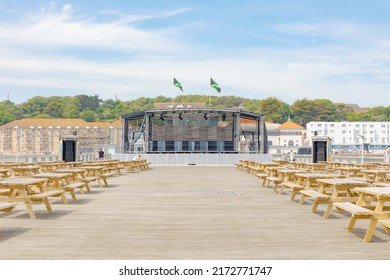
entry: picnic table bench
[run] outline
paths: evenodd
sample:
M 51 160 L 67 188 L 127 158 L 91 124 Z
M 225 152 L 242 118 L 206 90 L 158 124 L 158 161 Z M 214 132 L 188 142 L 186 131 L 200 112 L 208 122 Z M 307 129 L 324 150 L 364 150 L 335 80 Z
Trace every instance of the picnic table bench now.
M 12 210 L 17 204 L 17 203 L 1 202 L 0 203 L 0 211 L 8 212 Z
M 379 220 L 379 224 L 380 222 L 381 224 L 384 228 L 387 233 L 390 233 L 390 219 L 388 220 Z
M 319 187 L 319 191 L 311 190 L 302 190 L 300 191 L 302 195 L 301 197 L 300 204 L 303 204 L 304 198 L 309 197 L 314 198 L 314 202 L 312 208 L 312 212 L 316 212 L 317 208 L 320 203 L 328 203 L 327 207 L 324 213 L 323 218 L 328 218 L 333 207 L 333 203 L 338 202 L 354 202 L 358 201 L 358 197 L 354 196 L 351 190 L 357 187 L 366 187 L 370 184 L 362 181 L 353 180 L 349 179 L 318 179 Z
M 46 190 L 47 179 L 41 178 L 13 178 L 0 181 L 0 189 L 5 189 L 9 190 L 9 194 L 6 196 L 0 196 L 0 202 L 9 202 L 7 203 L 23 202 L 27 209 L 30 218 L 35 219 L 36 217 L 31 204 L 34 202 L 43 202 L 46 207 L 48 212 L 51 213 L 52 209 L 48 198 L 55 196 L 62 196 L 62 198 L 66 200 L 64 194 L 64 190 Z M 35 187 L 33 190 L 31 186 Z
M 385 206 L 385 202 L 386 203 L 390 202 L 390 187 L 365 187 L 363 188 L 354 188 L 359 194 L 359 198 L 356 205 L 355 204 L 343 202 L 344 203 L 334 203 L 335 209 L 343 210 L 351 213 L 351 218 L 346 229 L 348 231 L 352 232 L 356 223 L 358 219 L 370 219 L 370 223 L 368 227 L 365 235 L 363 241 L 367 242 L 371 241 L 373 235 L 377 224 L 380 219 L 382 224 L 385 228 L 388 233 L 390 217 L 390 212 L 384 212 L 390 209 L 390 208 Z M 370 204 L 372 200 L 367 198 L 376 198 L 377 202 L 376 206 L 371 206 Z

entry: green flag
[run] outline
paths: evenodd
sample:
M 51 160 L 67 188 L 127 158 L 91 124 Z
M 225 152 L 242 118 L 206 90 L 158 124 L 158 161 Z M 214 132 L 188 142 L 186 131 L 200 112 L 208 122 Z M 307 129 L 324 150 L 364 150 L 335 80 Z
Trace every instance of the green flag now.
M 211 78 L 210 79 L 210 86 L 215 89 L 218 93 L 221 93 L 221 89 L 219 85 Z
M 173 85 L 176 87 L 180 88 L 181 91 L 183 91 L 182 85 L 181 85 L 179 81 L 176 80 L 176 78 L 173 78 Z

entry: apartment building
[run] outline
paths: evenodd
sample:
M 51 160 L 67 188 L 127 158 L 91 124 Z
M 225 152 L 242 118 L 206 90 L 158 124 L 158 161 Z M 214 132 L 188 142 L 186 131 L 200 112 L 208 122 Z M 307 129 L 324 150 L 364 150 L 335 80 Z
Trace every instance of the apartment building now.
M 90 151 L 100 146 L 109 145 L 120 145 L 122 137 L 122 130 L 121 119 L 111 123 L 107 122 L 87 122 L 81 119 L 24 119 L 11 122 L 0 127 L 0 154 L 26 155 L 57 154 L 60 148 L 59 145 L 61 138 L 69 136 L 77 138 L 78 146 L 80 152 L 86 151 Z
M 331 138 L 333 147 L 357 147 L 362 145 L 362 143 L 369 144 L 372 149 L 383 149 L 389 145 L 390 145 L 390 122 L 346 122 L 311 122 L 306 125 L 307 131 L 310 138 L 316 134 L 319 136 L 327 136 Z

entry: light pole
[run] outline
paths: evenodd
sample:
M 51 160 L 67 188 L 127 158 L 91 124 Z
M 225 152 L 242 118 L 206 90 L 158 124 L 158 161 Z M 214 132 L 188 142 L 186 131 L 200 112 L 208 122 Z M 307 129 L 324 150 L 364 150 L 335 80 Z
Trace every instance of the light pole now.
M 19 155 L 20 145 L 20 141 L 21 135 L 17 135 L 17 142 L 16 157 L 16 162 L 19 162 Z
M 361 155 L 361 163 L 364 164 L 364 136 L 362 135 L 357 135 L 362 138 Z

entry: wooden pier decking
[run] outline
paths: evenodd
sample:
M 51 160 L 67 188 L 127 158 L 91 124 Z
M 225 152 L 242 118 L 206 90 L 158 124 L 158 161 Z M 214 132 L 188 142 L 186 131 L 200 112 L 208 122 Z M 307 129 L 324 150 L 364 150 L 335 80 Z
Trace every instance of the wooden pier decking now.
M 60 199 L 52 199 L 51 203 L 54 213 L 48 213 L 42 204 L 32 204 L 38 219 L 30 219 L 24 205 L 19 203 L 13 211 L 8 213 L 0 213 L 0 259 L 22 259 L 26 260 L 63 259 L 129 259 L 133 260 L 162 259 L 294 259 L 298 260 L 325 259 L 335 260 L 342 259 L 390 259 L 390 236 L 378 225 L 371 243 L 362 242 L 367 226 L 366 221 L 358 221 L 354 233 L 345 231 L 350 215 L 333 211 L 329 219 L 322 219 L 324 208 L 319 207 L 317 213 L 311 213 L 311 205 L 307 204 L 303 205 L 290 201 L 290 194 L 278 195 L 270 189 L 261 188 L 258 177 L 237 170 L 233 167 L 178 166 L 168 167 L 155 167 L 151 166 L 151 170 L 117 176 L 109 179 L 109 187 L 103 188 L 95 186 L 90 193 L 79 194 L 76 201 L 69 200 L 69 205 L 63 205 Z

